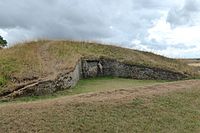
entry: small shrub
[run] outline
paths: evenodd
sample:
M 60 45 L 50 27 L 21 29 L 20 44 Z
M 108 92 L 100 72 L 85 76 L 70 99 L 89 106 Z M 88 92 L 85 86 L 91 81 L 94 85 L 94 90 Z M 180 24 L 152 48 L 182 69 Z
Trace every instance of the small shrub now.
M 6 78 L 2 76 L 0 76 L 0 87 L 4 86 L 6 83 Z
M 8 46 L 7 45 L 7 41 L 3 39 L 4 38 L 0 36 L 0 48 Z

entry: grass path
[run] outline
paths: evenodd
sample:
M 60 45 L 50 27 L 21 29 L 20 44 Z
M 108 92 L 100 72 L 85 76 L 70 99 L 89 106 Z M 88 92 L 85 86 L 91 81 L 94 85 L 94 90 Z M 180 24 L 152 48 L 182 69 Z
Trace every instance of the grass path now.
M 3 104 L 0 105 L 0 132 L 44 132 L 63 132 L 68 133 L 74 132 L 78 133 L 85 132 L 106 132 L 111 133 L 122 132 L 126 133 L 139 132 L 181 132 L 200 132 L 200 80 L 189 80 L 187 81 L 182 81 L 159 84 L 142 87 L 128 88 L 98 92 L 92 92 L 85 94 L 80 94 L 58 98 L 32 102 L 28 102 Z

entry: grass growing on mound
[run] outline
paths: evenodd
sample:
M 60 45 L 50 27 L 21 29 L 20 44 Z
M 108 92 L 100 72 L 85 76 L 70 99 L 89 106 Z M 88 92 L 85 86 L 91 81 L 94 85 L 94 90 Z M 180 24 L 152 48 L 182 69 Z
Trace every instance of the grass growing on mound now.
M 5 77 L 1 77 L 0 75 L 0 86 L 2 86 L 6 84 L 6 78 Z
M 50 77 L 55 74 L 60 73 L 67 70 L 69 71 L 73 69 L 77 62 L 81 57 L 92 58 L 99 58 L 99 57 L 115 59 L 119 61 L 131 64 L 135 64 L 150 67 L 154 67 L 173 71 L 177 72 L 190 74 L 191 76 L 195 75 L 196 71 L 191 67 L 181 61 L 173 59 L 168 58 L 151 53 L 128 49 L 109 45 L 104 45 L 96 43 L 69 41 L 35 41 L 22 44 L 19 44 L 7 49 L 0 50 L 0 77 L 8 77 L 7 80 L 16 79 L 20 82 L 28 81 L 34 79 L 46 78 Z M 9 81 L 6 83 L 10 83 Z

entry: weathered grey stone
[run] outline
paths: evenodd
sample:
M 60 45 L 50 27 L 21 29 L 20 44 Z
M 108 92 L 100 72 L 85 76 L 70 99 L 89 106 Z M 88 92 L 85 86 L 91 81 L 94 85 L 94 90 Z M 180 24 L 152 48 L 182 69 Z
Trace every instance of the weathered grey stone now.
M 82 71 L 81 67 L 82 69 L 81 60 L 76 66 L 74 70 L 72 72 L 66 73 L 62 73 L 57 76 L 57 79 L 55 79 L 56 89 L 57 90 L 61 90 L 70 88 L 75 86 L 80 79 L 82 75 Z
M 41 81 L 31 84 L 27 85 L 5 94 L 3 97 L 12 98 L 14 98 L 24 96 L 37 96 L 49 94 L 53 93 L 59 90 L 68 89 L 75 86 L 80 79 L 83 78 L 99 77 L 108 76 L 127 78 L 136 79 L 146 79 L 167 80 L 178 80 L 186 78 L 188 76 L 183 74 L 167 70 L 162 70 L 164 69 L 145 67 L 146 66 L 133 65 L 120 62 L 115 60 L 109 59 L 98 59 L 94 60 L 82 59 L 82 60 L 78 62 L 73 71 L 66 73 L 64 72 L 58 75 L 55 79 L 51 80 Z
M 84 78 L 87 78 L 101 76 L 110 76 L 127 78 L 138 79 L 148 79 L 167 80 L 179 80 L 187 77 L 186 75 L 179 73 L 167 70 L 165 70 L 157 68 L 153 68 L 142 66 L 136 65 L 132 65 L 120 62 L 115 60 L 109 59 L 90 60 L 85 59 L 87 60 L 82 60 L 82 73 Z

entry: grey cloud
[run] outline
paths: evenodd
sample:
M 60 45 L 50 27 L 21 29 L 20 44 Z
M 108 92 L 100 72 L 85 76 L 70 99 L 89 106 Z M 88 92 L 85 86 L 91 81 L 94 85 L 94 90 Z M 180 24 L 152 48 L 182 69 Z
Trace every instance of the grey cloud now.
M 184 44 L 176 44 L 178 45 L 174 45 L 173 48 L 181 49 L 185 50 L 183 49 L 192 49 L 197 47 L 194 45 L 188 46 Z
M 39 38 L 64 39 L 69 39 L 98 40 L 102 41 L 106 40 L 112 42 L 121 43 L 126 42 L 126 45 L 128 45 L 127 43 L 137 36 L 143 36 L 139 34 L 145 33 L 148 28 L 152 26 L 151 20 L 161 17 L 160 16 L 159 12 L 155 13 L 155 6 L 159 7 L 159 3 L 154 0 L 151 0 L 148 2 L 136 0 L 116 0 L 118 1 L 112 0 L 88 0 L 84 1 L 80 0 L 33 0 L 5 0 L 0 2 L 0 15 L 1 19 L 0 24 L 0 28 L 5 30 L 12 29 L 18 29 L 14 31 L 22 30 L 18 33 L 23 35 L 23 31 L 29 31 L 30 38 Z M 9 32 L 10 36 L 14 33 Z M 142 9 L 135 8 L 136 6 Z M 114 29 L 110 29 L 111 26 Z
M 42 1 L 36 0 L 35 1 L 29 0 L 22 0 L 16 1 L 10 0 L 0 3 L 0 14 L 2 21 L 0 21 L 0 28 L 5 29 L 19 28 L 33 32 L 36 38 L 40 37 L 51 38 L 59 38 L 86 39 L 92 39 L 98 37 L 103 38 L 112 36 L 112 34 L 107 27 L 109 27 L 109 23 L 104 21 L 101 17 L 102 14 L 97 12 L 96 7 L 88 8 L 95 5 L 90 5 L 93 1 L 89 1 L 84 4 L 84 3 L 77 0 L 73 1 L 67 0 L 69 1 L 63 1 L 59 0 L 56 2 L 52 0 L 49 2 L 46 0 Z M 6 13 L 2 11 L 5 10 L 9 8 L 8 7 L 12 8 Z
M 163 50 L 168 48 L 171 44 L 160 44 L 154 40 L 149 40 L 145 38 L 148 37 L 148 29 L 154 27 L 154 21 L 159 19 L 170 10 L 167 21 L 176 26 L 192 23 L 193 19 L 192 18 L 194 13 L 198 12 L 199 8 L 197 0 L 188 0 L 181 9 L 173 8 L 179 5 L 183 0 L 169 0 L 165 1 L 151 0 L 0 0 L 0 30 L 7 32 L 6 39 L 11 43 L 32 39 L 44 38 L 55 39 L 93 40 L 117 44 L 126 47 L 133 47 L 132 41 L 136 39 L 141 41 L 142 45 L 145 45 L 148 49 L 159 50 Z M 177 46 L 178 50 L 181 47 Z
M 184 10 L 190 12 L 194 12 L 199 11 L 199 2 L 196 0 L 186 0 L 185 3 L 184 7 L 183 8 Z
M 194 20 L 193 19 L 193 18 L 195 14 L 195 13 L 199 13 L 200 7 L 199 9 L 200 5 L 200 2 L 196 0 L 185 0 L 185 4 L 184 5 L 181 9 L 173 8 L 169 11 L 168 15 L 167 20 L 171 25 L 173 27 L 179 26 L 182 25 L 193 25 Z

